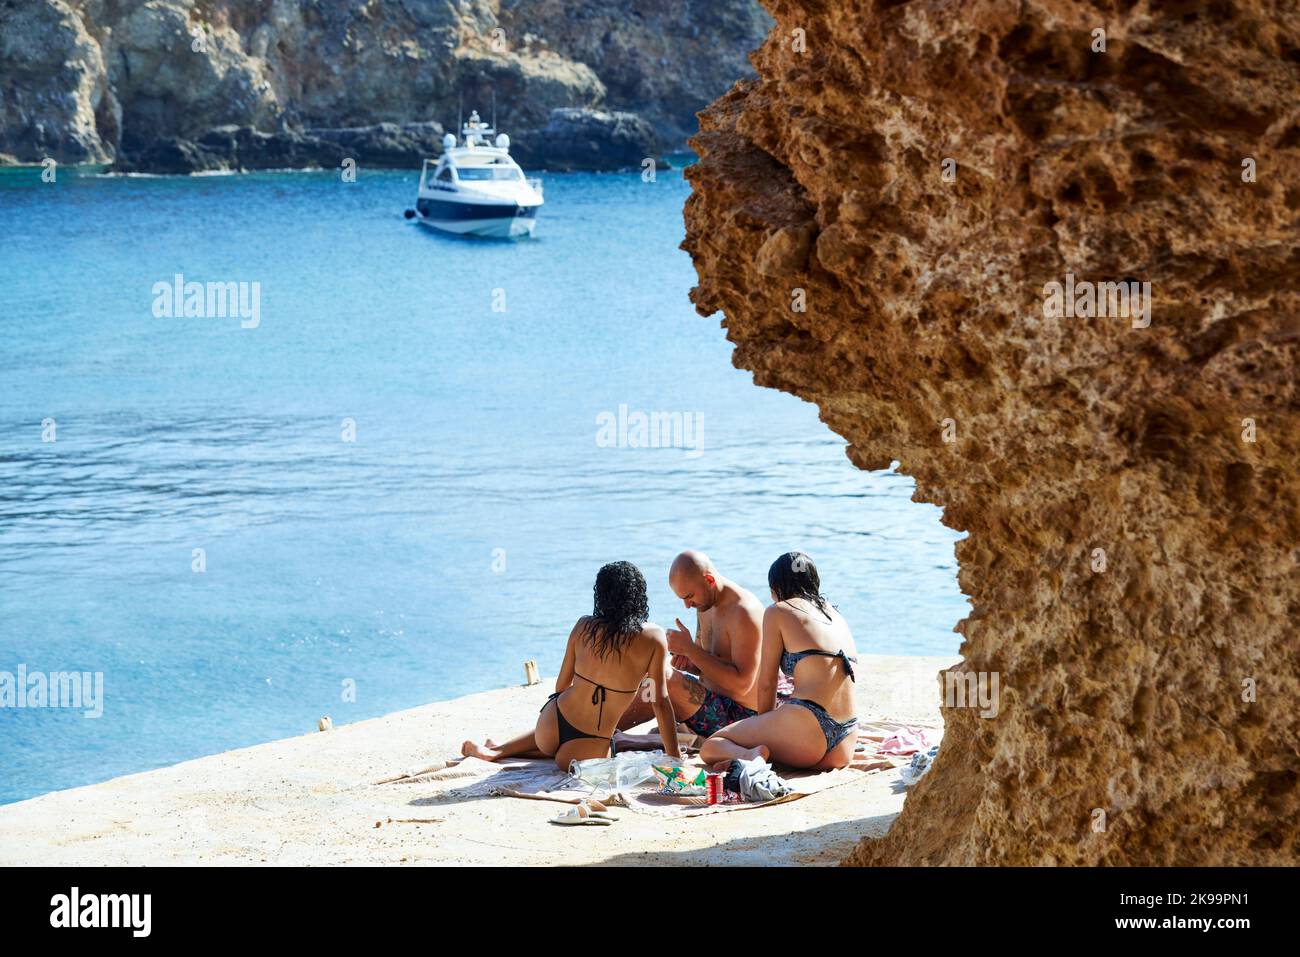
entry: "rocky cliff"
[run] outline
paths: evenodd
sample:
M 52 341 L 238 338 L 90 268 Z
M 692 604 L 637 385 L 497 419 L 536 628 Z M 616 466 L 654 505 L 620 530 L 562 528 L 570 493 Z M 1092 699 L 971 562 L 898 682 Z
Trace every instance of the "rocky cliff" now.
M 692 298 L 704 316 L 722 310 L 737 362 L 761 383 L 815 401 L 859 468 L 897 467 L 917 481 L 916 499 L 944 506 L 944 522 L 969 534 L 956 548 L 972 614 L 958 624 L 963 664 L 935 678 L 947 724 L 941 752 L 885 839 L 860 844 L 851 864 L 1135 864 L 1296 863 L 1300 828 L 1300 388 L 1300 15 L 1295 4 L 1266 0 L 1062 2 L 1058 0 L 840 0 L 764 0 L 778 24 L 754 60 L 759 77 L 738 85 L 703 114 L 685 242 L 700 275 Z M 998 680 L 989 708 L 957 694 Z
M 341 0 L 327 3 L 310 0 L 149 0 L 0 0 L 0 152 L 22 161 L 105 162 L 127 155 L 181 155 L 214 129 L 233 125 L 255 134 L 434 122 L 454 126 L 461 102 L 488 115 L 495 90 L 500 125 L 516 137 L 535 130 L 538 143 L 556 108 L 636 112 L 620 129 L 644 122 L 666 148 L 677 146 L 694 127 L 693 114 L 750 69 L 746 59 L 772 22 L 753 0 L 666 0 L 653 11 L 627 10 L 616 0 L 552 3 L 547 0 Z M 656 146 L 641 136 L 640 155 Z M 275 143 L 280 154 L 297 148 Z
M 512 36 L 548 43 L 548 47 L 592 68 L 605 87 L 607 101 L 618 108 L 640 114 L 652 122 L 664 143 L 681 144 L 697 130 L 696 114 L 740 78 L 754 74 L 747 57 L 765 38 L 773 22 L 755 0 L 657 0 L 653 3 L 613 2 L 606 0 L 501 0 L 498 13 L 500 25 Z

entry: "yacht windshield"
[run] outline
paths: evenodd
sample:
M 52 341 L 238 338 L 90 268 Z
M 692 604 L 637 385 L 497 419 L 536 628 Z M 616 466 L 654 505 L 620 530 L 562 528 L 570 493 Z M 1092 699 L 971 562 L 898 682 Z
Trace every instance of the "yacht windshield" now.
M 493 167 L 458 167 L 457 174 L 461 181 L 485 181 L 489 180 L 500 181 L 518 180 L 522 178 L 520 171 L 512 167 L 500 166 Z

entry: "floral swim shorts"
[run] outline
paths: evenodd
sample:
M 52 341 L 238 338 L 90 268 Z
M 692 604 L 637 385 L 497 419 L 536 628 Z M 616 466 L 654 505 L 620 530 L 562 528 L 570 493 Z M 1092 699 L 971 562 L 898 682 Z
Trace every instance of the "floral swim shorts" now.
M 724 727 L 734 722 L 754 716 L 757 712 L 746 707 L 725 696 L 705 688 L 703 701 L 699 708 L 684 724 L 698 735 L 705 737 L 711 736 Z

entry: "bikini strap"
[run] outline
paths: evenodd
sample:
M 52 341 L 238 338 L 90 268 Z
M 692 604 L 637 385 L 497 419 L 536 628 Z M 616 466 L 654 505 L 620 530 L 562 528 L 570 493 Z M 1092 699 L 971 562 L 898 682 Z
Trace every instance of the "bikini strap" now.
M 575 676 L 581 678 L 589 683 L 601 688 L 606 687 L 578 673 L 577 673 L 575 668 Z M 639 684 L 637 689 L 627 690 L 609 688 L 608 690 L 617 693 L 635 694 L 639 687 Z
M 598 728 L 603 722 L 603 706 L 605 702 L 607 689 L 606 686 L 578 673 L 575 668 L 574 673 L 576 677 L 581 678 L 594 686 L 594 688 L 591 699 L 591 704 L 599 706 L 598 713 Z M 608 689 L 620 693 L 624 693 L 635 694 L 640 686 L 632 691 L 621 691 L 618 689 Z
M 832 658 L 837 658 L 843 661 L 847 676 L 856 683 L 855 673 L 853 663 L 856 659 L 850 658 L 842 648 L 834 653 L 818 649 L 812 649 L 800 652 L 783 651 L 783 656 L 788 655 L 797 661 L 807 656 L 822 656 Z

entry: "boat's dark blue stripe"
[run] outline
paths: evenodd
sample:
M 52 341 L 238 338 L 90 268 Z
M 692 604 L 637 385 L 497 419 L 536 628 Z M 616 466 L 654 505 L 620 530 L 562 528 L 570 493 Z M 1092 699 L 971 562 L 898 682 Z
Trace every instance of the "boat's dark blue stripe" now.
M 417 211 L 426 218 L 445 220 L 465 220 L 507 218 L 535 218 L 537 206 L 521 207 L 500 204 L 480 205 L 459 203 L 421 198 L 417 200 Z

